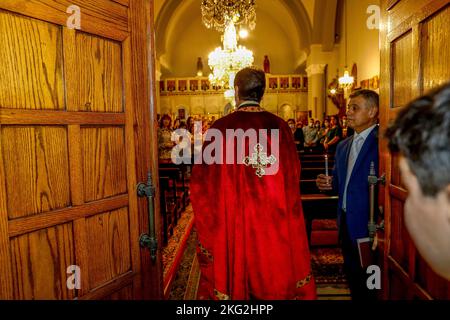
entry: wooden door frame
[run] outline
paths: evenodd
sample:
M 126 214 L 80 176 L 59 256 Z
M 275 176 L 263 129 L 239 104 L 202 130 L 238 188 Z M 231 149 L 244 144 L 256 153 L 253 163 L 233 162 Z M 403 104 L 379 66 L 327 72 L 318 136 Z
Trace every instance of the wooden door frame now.
M 156 90 L 157 86 L 155 65 L 156 57 L 154 23 L 154 5 L 153 0 L 144 0 L 138 1 L 134 0 L 129 3 L 129 23 L 131 30 L 139 30 L 131 33 L 132 70 L 135 86 L 133 90 L 136 100 L 134 125 L 136 141 L 142 142 L 135 144 L 137 182 L 147 181 L 147 175 L 150 171 L 157 190 L 154 203 L 155 207 L 155 228 L 157 232 L 159 248 L 162 242 L 160 220 L 158 162 L 157 127 L 157 112 L 156 103 L 157 99 Z M 142 299 L 163 299 L 162 259 L 161 250 L 158 250 L 157 261 L 152 263 L 149 250 L 142 247 L 140 251 L 142 279 Z M 138 200 L 139 226 L 140 234 L 148 232 L 148 206 L 147 199 L 142 198 Z M 145 43 L 145 48 L 140 47 Z M 151 276 L 156 273 L 157 277 Z

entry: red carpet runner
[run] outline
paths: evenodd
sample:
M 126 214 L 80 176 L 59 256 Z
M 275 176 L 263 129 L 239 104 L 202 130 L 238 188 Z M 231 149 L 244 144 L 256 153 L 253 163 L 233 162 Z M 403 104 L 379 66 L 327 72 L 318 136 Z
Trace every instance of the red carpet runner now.
M 188 206 L 178 222 L 178 223 L 174 230 L 173 234 L 169 240 L 167 246 L 163 250 L 162 254 L 163 258 L 163 264 L 164 294 L 165 298 L 168 298 L 171 286 L 175 276 L 177 274 L 180 263 L 186 248 L 186 244 L 191 232 L 193 225 L 193 214 L 192 207 Z

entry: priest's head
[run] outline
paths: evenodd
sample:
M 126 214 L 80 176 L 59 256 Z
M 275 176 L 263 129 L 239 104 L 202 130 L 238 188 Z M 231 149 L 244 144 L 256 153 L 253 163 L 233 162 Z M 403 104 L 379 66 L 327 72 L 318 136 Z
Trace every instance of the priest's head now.
M 386 133 L 391 151 L 400 153 L 400 168 L 403 180 L 409 192 L 405 205 L 405 223 L 420 253 L 436 273 L 450 280 L 450 83 L 414 101 L 400 112 L 396 120 Z
M 239 106 L 242 102 L 247 101 L 252 101 L 258 103 L 261 101 L 264 94 L 266 83 L 266 79 L 264 71 L 252 67 L 248 67 L 241 70 L 237 73 L 234 81 L 235 91 L 235 95 L 236 105 Z

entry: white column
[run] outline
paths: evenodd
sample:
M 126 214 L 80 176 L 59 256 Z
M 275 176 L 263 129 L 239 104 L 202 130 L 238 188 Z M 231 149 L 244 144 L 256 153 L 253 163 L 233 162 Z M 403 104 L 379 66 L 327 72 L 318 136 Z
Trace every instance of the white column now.
M 324 73 L 326 64 L 312 64 L 307 67 L 306 71 L 308 75 L 308 111 L 311 111 L 312 118 L 317 119 L 323 122 L 324 115 L 326 102 L 325 97 L 325 77 Z

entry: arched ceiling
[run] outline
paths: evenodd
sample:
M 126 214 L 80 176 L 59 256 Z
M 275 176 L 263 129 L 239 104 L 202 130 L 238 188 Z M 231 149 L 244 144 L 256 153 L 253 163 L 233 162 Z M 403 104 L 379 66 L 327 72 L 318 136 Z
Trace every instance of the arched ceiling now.
M 286 74 L 298 72 L 304 69 L 306 60 L 309 54 L 311 43 L 320 41 L 324 33 L 324 21 L 317 10 L 323 10 L 326 2 L 334 2 L 338 0 L 257 0 L 257 21 L 255 30 L 251 31 L 249 38 L 239 42 L 254 52 L 256 66 L 262 66 L 264 55 L 268 55 L 271 63 L 271 72 L 275 74 Z M 155 0 L 155 14 L 156 18 L 155 29 L 157 62 L 160 66 L 162 77 L 184 77 L 195 76 L 197 57 L 203 57 L 204 71 L 208 74 L 207 59 L 208 53 L 221 45 L 221 34 L 214 30 L 207 29 L 203 24 L 201 19 L 200 0 Z M 312 21 L 319 21 L 322 20 L 320 30 L 313 28 Z M 332 34 L 334 35 L 334 21 Z

